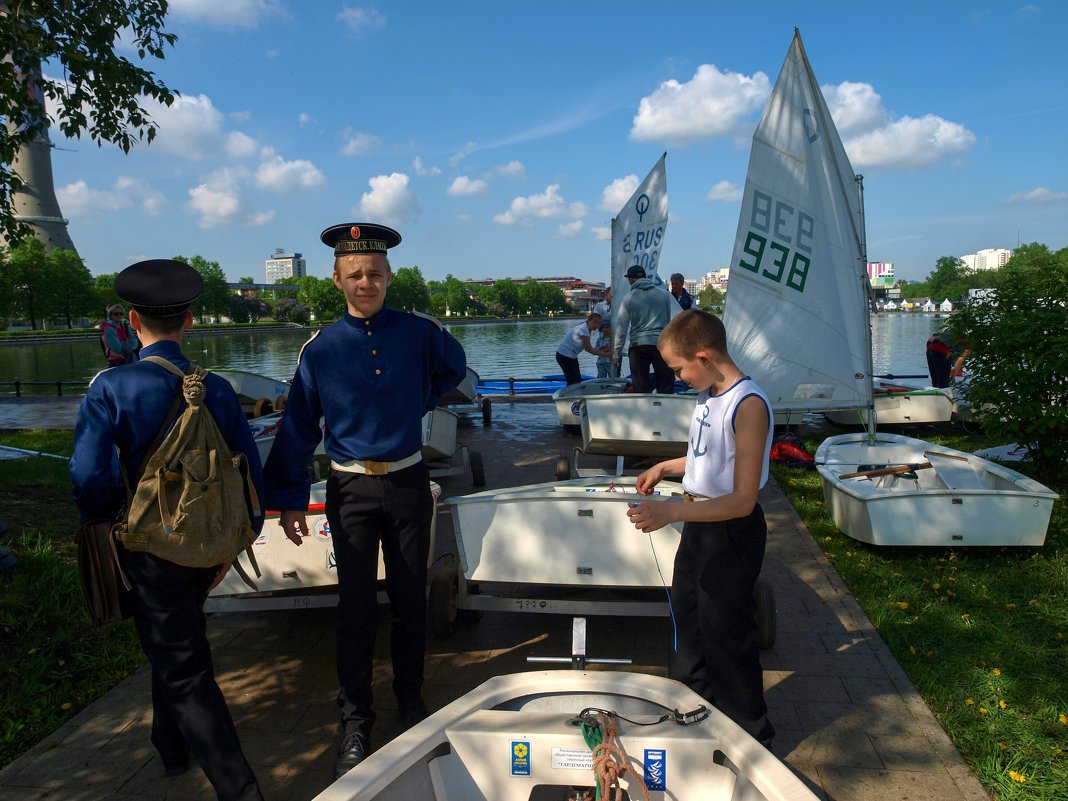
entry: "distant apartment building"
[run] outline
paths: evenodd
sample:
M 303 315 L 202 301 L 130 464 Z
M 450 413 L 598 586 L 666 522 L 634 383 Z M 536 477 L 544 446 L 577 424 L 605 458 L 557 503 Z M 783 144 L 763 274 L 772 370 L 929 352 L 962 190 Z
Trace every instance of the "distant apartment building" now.
M 709 272 L 704 275 L 697 284 L 696 288 L 698 293 L 707 287 L 712 286 L 722 291 L 726 290 L 729 280 L 730 268 L 721 268 Z M 693 294 L 693 290 L 687 289 Z
M 997 248 L 999 249 L 983 249 L 974 254 L 965 255 L 960 257 L 961 260 L 970 271 L 999 269 L 1005 265 L 1013 255 L 1013 250 Z
M 272 255 L 265 262 L 266 284 L 271 285 L 275 284 L 278 280 L 303 277 L 306 275 L 306 262 L 301 253 L 286 254 L 283 249 L 276 249 Z

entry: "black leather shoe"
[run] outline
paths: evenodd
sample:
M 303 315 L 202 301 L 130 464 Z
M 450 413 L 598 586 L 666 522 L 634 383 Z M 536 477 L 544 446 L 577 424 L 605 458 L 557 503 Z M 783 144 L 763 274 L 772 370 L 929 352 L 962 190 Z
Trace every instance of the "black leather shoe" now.
M 168 777 L 172 777 L 184 774 L 189 768 L 189 763 L 187 759 L 183 761 L 177 761 L 172 763 L 164 762 L 164 775 Z
M 350 770 L 363 761 L 368 756 L 370 749 L 369 738 L 357 732 L 345 734 L 339 747 L 335 767 L 335 778 L 340 778 Z
M 403 724 L 406 729 L 413 727 L 425 719 L 429 716 L 429 712 L 424 702 L 421 699 L 414 702 L 402 705 L 400 708 L 400 718 Z

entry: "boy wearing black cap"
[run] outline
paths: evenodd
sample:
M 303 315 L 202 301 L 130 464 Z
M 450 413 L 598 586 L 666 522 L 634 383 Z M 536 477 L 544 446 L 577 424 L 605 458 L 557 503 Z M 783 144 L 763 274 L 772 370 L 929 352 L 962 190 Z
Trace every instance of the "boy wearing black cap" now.
M 152 668 L 153 717 L 151 739 L 169 776 L 186 771 L 190 751 L 213 785 L 220 801 L 257 801 L 263 798 L 258 783 L 242 752 L 235 727 L 215 677 L 202 608 L 208 592 L 224 576 L 229 564 L 208 568 L 188 568 L 143 552 L 128 551 L 116 542 L 121 565 L 132 586 L 133 614 L 140 642 Z M 106 370 L 95 377 L 78 412 L 70 470 L 81 521 L 114 520 L 127 499 L 119 468 L 120 461 L 128 476 L 134 476 L 147 458 L 156 435 L 166 421 L 182 380 L 162 366 L 143 360 L 120 370 Z M 121 272 L 115 280 L 115 293 L 130 306 L 130 323 L 139 336 L 143 355 L 163 357 L 185 372 L 191 365 L 180 349 L 182 335 L 192 324 L 191 303 L 201 294 L 203 283 L 198 271 L 183 263 L 166 259 L 135 263 Z M 257 449 L 235 392 L 225 380 L 209 373 L 204 380 L 206 405 L 232 451 L 244 453 L 253 483 L 262 498 L 262 473 Z M 249 504 L 250 520 L 257 533 L 263 524 L 262 510 Z
M 370 751 L 370 733 L 376 716 L 372 709 L 373 652 L 377 629 L 376 580 L 380 545 L 383 556 L 392 617 L 391 642 L 394 690 L 403 722 L 410 727 L 428 715 L 421 695 L 426 632 L 426 576 L 433 505 L 428 469 L 421 456 L 423 415 L 436 406 L 438 397 L 455 387 L 466 375 L 466 359 L 461 345 L 434 319 L 385 307 L 385 297 L 393 275 L 385 251 L 400 243 L 400 233 L 382 225 L 348 223 L 324 229 L 320 239 L 335 251 L 333 282 L 345 295 L 347 310 L 342 319 L 317 333 L 302 349 L 281 426 L 265 468 L 267 507 L 282 510 L 280 522 L 289 538 L 298 546 L 308 534 L 306 519 L 311 479 L 308 467 L 325 430 L 324 449 L 331 462 L 325 505 L 337 561 L 339 600 L 338 645 L 339 704 L 342 732 L 334 772 L 339 777 L 363 760 Z

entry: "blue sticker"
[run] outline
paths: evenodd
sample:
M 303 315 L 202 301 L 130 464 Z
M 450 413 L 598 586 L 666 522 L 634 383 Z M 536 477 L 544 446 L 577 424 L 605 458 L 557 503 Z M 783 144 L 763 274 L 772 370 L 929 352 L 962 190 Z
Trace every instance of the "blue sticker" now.
M 666 751 L 662 749 L 644 749 L 644 779 L 647 789 L 651 791 L 666 791 Z
M 531 776 L 530 758 L 530 743 L 527 741 L 512 741 L 511 746 L 511 775 L 516 776 Z

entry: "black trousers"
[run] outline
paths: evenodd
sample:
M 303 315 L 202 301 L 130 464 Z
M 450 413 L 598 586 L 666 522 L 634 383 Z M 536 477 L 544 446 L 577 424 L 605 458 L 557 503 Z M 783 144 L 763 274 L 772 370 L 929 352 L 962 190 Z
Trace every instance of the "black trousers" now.
M 426 636 L 426 576 L 433 505 L 427 465 L 423 463 L 381 477 L 332 470 L 327 485 L 325 508 L 332 535 L 337 566 L 339 591 L 337 668 L 340 688 L 337 700 L 346 732 L 359 731 L 368 737 L 376 716 L 372 709 L 373 660 L 378 618 L 377 573 L 380 544 L 385 566 L 387 592 L 391 611 L 391 655 L 394 675 L 393 688 L 401 707 L 421 700 Z
M 557 352 L 556 359 L 563 371 L 567 386 L 578 383 L 582 381 L 580 366 L 579 362 L 577 358 L 569 357 L 561 353 Z
M 209 585 L 218 568 L 187 568 L 148 554 L 120 549 L 123 566 L 133 587 L 134 619 L 141 645 L 151 665 L 153 712 L 151 740 L 167 767 L 185 763 L 187 746 L 213 786 L 220 801 L 261 801 L 262 796 L 255 777 L 242 751 L 236 729 L 222 693 L 215 680 L 213 663 L 202 609 Z
M 631 372 L 631 381 L 636 393 L 650 393 L 655 389 L 660 394 L 672 394 L 674 386 L 674 373 L 667 365 L 655 345 L 631 345 L 628 353 Z M 654 374 L 654 383 L 650 384 L 649 375 L 650 367 Z
M 748 517 L 714 523 L 685 523 L 677 553 L 670 595 L 677 626 L 678 648 L 669 658 L 669 676 L 687 685 L 762 742 L 770 743 L 775 731 L 767 717 L 756 633 L 754 587 L 763 560 L 767 529 L 761 506 L 757 505 Z
M 931 386 L 939 388 L 948 388 L 951 384 L 952 357 L 948 354 L 944 354 L 931 350 L 927 350 L 926 355 L 931 381 Z

